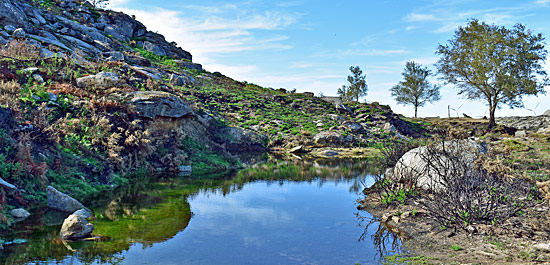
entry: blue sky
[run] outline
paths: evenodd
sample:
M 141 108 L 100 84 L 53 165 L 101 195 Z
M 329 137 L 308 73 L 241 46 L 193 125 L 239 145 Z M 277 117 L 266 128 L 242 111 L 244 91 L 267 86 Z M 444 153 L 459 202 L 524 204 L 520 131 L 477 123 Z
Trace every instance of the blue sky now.
M 550 0 L 502 1 L 463 0 L 375 1 L 366 0 L 322 1 L 305 0 L 275 1 L 253 0 L 244 1 L 112 0 L 109 8 L 134 15 L 151 30 L 163 34 L 168 41 L 175 41 L 184 49 L 192 53 L 194 61 L 202 64 L 210 72 L 218 71 L 237 80 L 246 81 L 267 87 L 295 89 L 299 92 L 307 91 L 335 96 L 338 88 L 345 84 L 350 65 L 358 65 L 365 72 L 369 91 L 364 100 L 390 105 L 394 111 L 411 117 L 415 113 L 411 106 L 396 105 L 388 90 L 400 81 L 405 62 L 411 60 L 429 67 L 435 73 L 434 63 L 439 59 L 434 53 L 438 44 L 446 44 L 458 26 L 465 25 L 469 18 L 476 18 L 486 22 L 510 27 L 521 22 L 534 32 L 550 38 Z M 447 105 L 452 107 L 452 115 L 489 116 L 484 102 L 468 101 L 460 98 L 452 84 L 441 88 L 442 100 L 419 109 L 419 116 L 447 116 Z M 497 116 L 541 114 L 550 107 L 550 93 L 537 97 L 523 97 L 526 108 L 511 110 L 504 106 L 497 112 Z M 433 77 L 433 82 L 441 83 L 437 77 Z M 545 67 L 550 73 L 550 62 Z

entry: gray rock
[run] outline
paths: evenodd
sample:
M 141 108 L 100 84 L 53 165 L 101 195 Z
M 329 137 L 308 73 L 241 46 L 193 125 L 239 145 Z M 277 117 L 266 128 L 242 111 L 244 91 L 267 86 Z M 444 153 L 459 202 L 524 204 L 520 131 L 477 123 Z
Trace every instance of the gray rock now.
M 384 132 L 390 133 L 394 133 L 398 131 L 397 130 L 394 125 L 390 124 L 392 123 L 386 122 L 388 123 L 385 123 L 383 128 Z
M 28 34 L 28 36 L 41 42 L 44 43 L 53 45 L 68 51 L 73 51 L 73 50 L 62 43 L 56 38 L 47 37 L 43 37 L 41 36 Z
M 20 219 L 24 219 L 28 218 L 31 214 L 29 212 L 22 208 L 17 208 L 19 209 L 14 209 L 10 211 L 10 214 L 15 218 Z
M 32 74 L 39 70 L 39 68 L 37 67 L 30 67 L 23 69 L 21 72 L 24 74 Z
M 148 41 L 145 41 L 143 45 L 143 49 L 147 50 L 154 53 L 155 54 L 161 56 L 166 56 L 166 52 L 159 46 Z
M 430 168 L 424 156 L 427 152 L 427 146 L 422 146 L 413 149 L 404 154 L 398 161 L 392 172 L 389 176 L 392 180 L 405 183 L 416 179 L 416 186 L 428 190 L 441 190 L 442 187 L 439 184 L 437 171 L 443 172 L 448 169 Z M 452 140 L 436 146 L 434 148 L 440 149 L 444 146 L 446 151 L 450 152 L 461 158 L 466 163 L 473 164 L 479 154 L 488 152 L 485 143 L 478 143 L 473 140 Z M 445 165 L 446 163 L 445 158 L 441 158 L 440 165 Z
M 322 154 L 320 155 L 327 157 L 331 157 L 339 155 L 340 154 L 336 151 L 332 150 L 325 150 L 319 153 Z
M 64 220 L 60 233 L 61 238 L 65 240 L 72 240 L 81 239 L 89 236 L 93 232 L 94 228 L 93 224 L 89 223 L 83 216 L 72 214 Z
M 9 38 L 10 36 L 8 33 L 2 30 L 0 30 L 0 37 Z
M 536 132 L 539 134 L 550 134 L 550 127 L 546 127 L 548 128 L 541 128 Z
M 39 9 L 33 9 L 33 14 L 36 19 L 37 19 L 40 24 L 45 24 L 47 23 L 46 19 L 42 16 L 38 10 Z
M 41 48 L 39 52 L 39 54 L 42 58 L 46 59 L 56 57 L 57 55 L 57 53 L 55 53 L 45 48 Z
M 79 78 L 76 80 L 77 86 L 81 88 L 90 87 L 94 88 L 105 89 L 115 87 L 119 83 L 119 79 L 118 75 L 112 72 L 100 72 L 100 73 Z
M 313 139 L 316 144 L 324 145 L 331 144 L 337 144 L 342 142 L 342 135 L 336 132 L 321 132 L 317 134 L 316 134 Z
M 80 202 L 66 194 L 63 193 L 57 190 L 52 186 L 48 186 L 46 192 L 47 190 L 47 201 L 48 207 L 64 212 L 74 212 L 80 209 L 85 208 Z
M 12 184 L 7 182 L 0 177 L 0 186 L 1 186 L 10 194 L 12 194 L 16 192 L 19 192 L 19 190 L 16 186 Z
M 105 61 L 124 61 L 125 59 L 124 55 L 122 52 L 114 51 L 110 51 L 112 52 L 107 52 L 103 53 L 103 56 L 106 57 Z
M 305 150 L 303 150 L 303 146 L 301 145 L 300 145 L 298 146 L 297 146 L 289 150 L 289 153 L 301 153 Z
M 82 209 L 80 209 L 74 212 L 73 215 L 77 215 L 82 217 L 86 219 L 90 217 L 91 216 L 91 212 L 88 209 L 84 208 Z
M 11 34 L 12 33 L 17 29 L 17 28 L 12 25 L 5 25 L 4 28 L 7 32 Z
M 527 132 L 524 130 L 519 130 L 515 132 L 515 137 L 522 138 L 527 136 Z
M 358 132 L 362 130 L 363 130 L 363 128 L 361 124 L 354 122 L 347 122 L 343 124 L 349 129 L 354 132 Z
M 157 71 L 158 70 L 152 68 L 148 68 L 137 66 L 131 66 L 130 68 L 138 74 L 144 77 L 149 78 L 155 80 L 162 80 L 161 73 Z M 156 73 L 152 72 L 155 71 Z
M 0 3 L 0 18 L 1 24 L 6 25 L 14 25 L 18 27 L 24 26 L 27 19 L 28 18 L 26 14 L 25 10 L 22 9 L 20 5 L 20 1 L 12 0 L 2 0 Z
M 24 29 L 20 28 L 19 28 L 12 32 L 12 37 L 17 38 L 18 38 L 22 39 L 27 37 L 27 35 Z
M 187 166 L 181 165 L 182 166 L 178 166 L 178 175 L 181 176 L 190 176 L 192 172 L 192 168 L 191 166 Z
M 190 76 L 184 75 L 180 75 L 172 74 L 170 77 L 170 84 L 177 86 L 190 85 L 194 83 L 196 81 Z
M 113 36 L 111 37 L 118 40 L 129 41 L 130 39 L 130 37 L 124 35 L 119 28 L 113 25 L 108 25 L 104 27 L 104 32 L 108 35 Z
M 141 117 L 153 119 L 157 117 L 180 118 L 187 116 L 194 116 L 192 108 L 184 102 L 181 99 L 170 93 L 158 91 L 137 91 L 129 94 L 129 102 L 136 107 L 136 110 Z
M 41 75 L 37 74 L 33 74 L 32 76 L 35 81 L 41 84 L 43 84 L 45 82 Z
M 181 67 L 186 68 L 191 70 L 195 70 L 201 72 L 203 69 L 201 64 L 199 64 L 184 60 L 179 60 L 175 62 Z
M 542 115 L 546 116 L 550 116 L 550 109 L 549 109 L 545 111 Z
M 65 35 L 61 35 L 61 37 L 70 43 L 76 48 L 86 51 L 91 52 L 96 54 L 100 52 L 97 48 L 81 40 L 71 36 Z
M 7 44 L 8 42 L 4 37 L 0 36 L 0 44 L 3 45 Z
M 550 243 L 540 243 L 538 244 L 537 244 L 533 246 L 534 248 L 535 249 L 539 251 L 546 252 L 550 252 Z

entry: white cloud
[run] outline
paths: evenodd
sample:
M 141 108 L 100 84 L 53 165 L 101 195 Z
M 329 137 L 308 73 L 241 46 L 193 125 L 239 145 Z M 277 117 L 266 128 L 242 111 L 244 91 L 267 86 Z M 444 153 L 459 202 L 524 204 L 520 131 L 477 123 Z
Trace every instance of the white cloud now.
M 433 21 L 437 21 L 441 19 L 439 17 L 438 19 L 435 15 L 431 14 L 425 14 L 413 13 L 409 13 L 404 19 L 409 22 L 416 22 Z
M 550 4 L 550 0 L 537 0 L 536 3 L 539 4 L 545 5 Z
M 296 22 L 296 18 L 291 15 L 277 12 L 267 11 L 260 14 L 240 14 L 236 16 L 209 16 L 205 19 L 198 19 L 186 16 L 179 12 L 158 8 L 148 11 L 119 8 L 113 9 L 134 15 L 152 31 L 156 31 L 164 35 L 168 41 L 174 41 L 184 49 L 192 53 L 195 58 L 200 58 L 200 62 L 208 61 L 208 58 L 216 54 L 232 53 L 253 50 L 279 49 L 280 50 L 289 49 L 293 47 L 283 42 L 289 38 L 279 34 L 265 34 L 261 37 L 254 33 L 257 30 L 270 32 L 282 29 Z M 225 5 L 219 9 L 204 7 L 205 12 L 225 12 L 220 9 L 233 9 L 232 5 Z

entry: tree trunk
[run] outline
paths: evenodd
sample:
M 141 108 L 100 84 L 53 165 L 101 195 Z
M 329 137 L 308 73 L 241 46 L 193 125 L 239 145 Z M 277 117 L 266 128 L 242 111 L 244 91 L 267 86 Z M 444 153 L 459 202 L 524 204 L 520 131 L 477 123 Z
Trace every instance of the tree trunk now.
M 415 106 L 415 118 L 417 118 L 417 106 Z
M 489 121 L 489 129 L 491 129 L 495 127 L 496 126 L 495 117 L 495 113 L 496 107 L 491 105 L 489 107 L 489 116 L 490 114 Z

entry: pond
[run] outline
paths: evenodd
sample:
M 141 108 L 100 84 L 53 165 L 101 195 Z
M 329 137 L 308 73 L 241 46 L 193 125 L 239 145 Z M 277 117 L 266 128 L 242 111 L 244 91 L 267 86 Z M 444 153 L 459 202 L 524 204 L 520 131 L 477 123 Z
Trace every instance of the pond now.
M 363 197 L 361 192 L 364 186 L 373 184 L 368 163 L 356 161 L 321 161 L 293 163 L 278 161 L 245 170 L 226 180 L 190 179 L 174 179 L 141 184 L 126 189 L 106 200 L 103 207 L 95 208 L 94 234 L 101 236 L 100 241 L 62 242 L 58 234 L 60 226 L 54 222 L 56 216 L 48 211 L 36 214 L 41 216 L 40 220 L 29 221 L 16 226 L 17 236 L 26 239 L 26 243 L 8 245 L 0 257 L 0 262 L 19 264 L 241 264 L 378 264 L 382 255 L 399 250 L 399 239 L 386 235 L 385 242 L 380 242 L 379 223 L 372 223 L 368 227 L 364 227 L 371 216 L 366 212 L 357 210 L 357 200 Z M 381 249 L 381 245 L 393 245 L 395 249 Z

